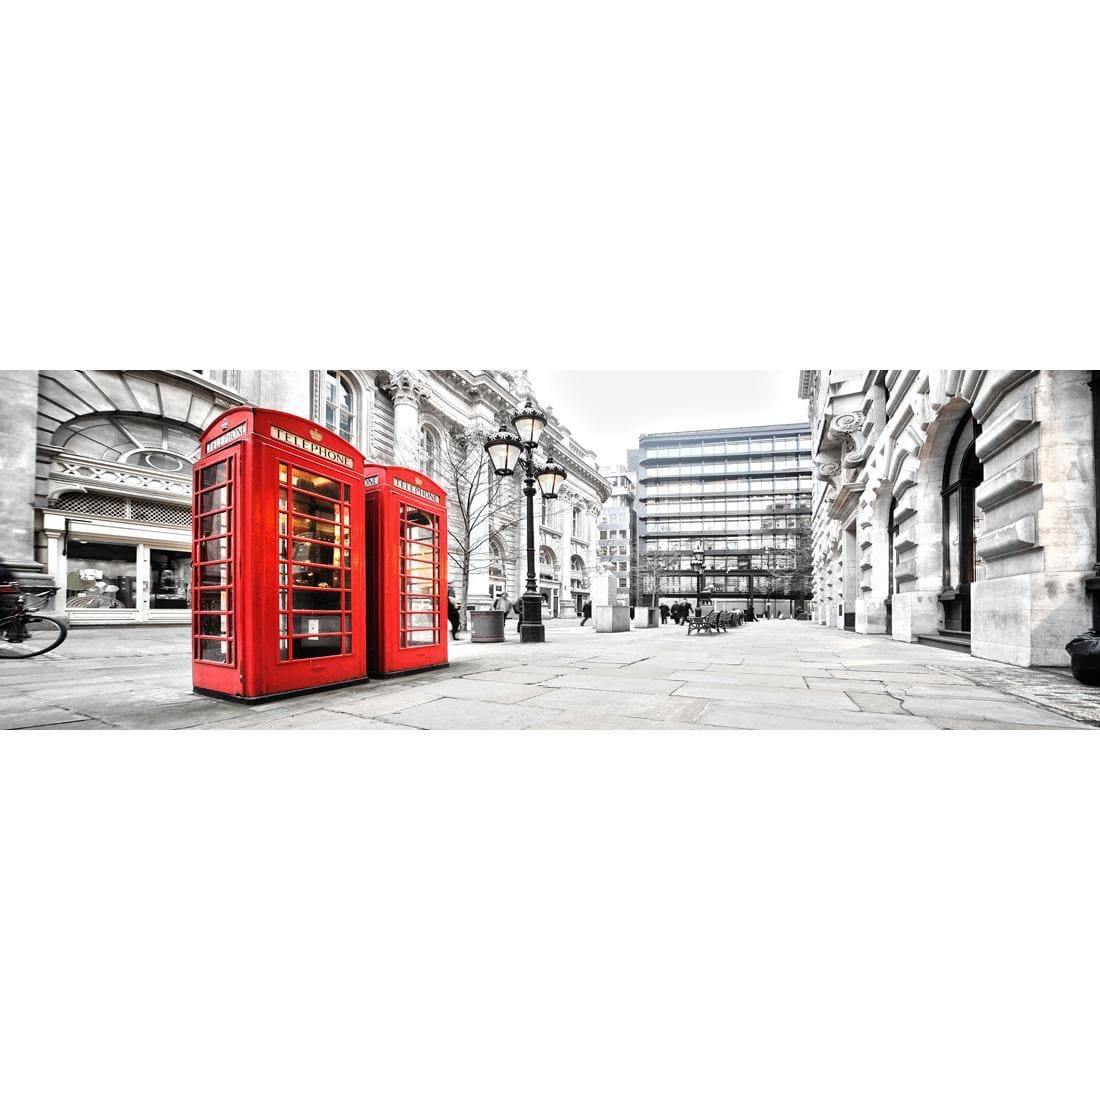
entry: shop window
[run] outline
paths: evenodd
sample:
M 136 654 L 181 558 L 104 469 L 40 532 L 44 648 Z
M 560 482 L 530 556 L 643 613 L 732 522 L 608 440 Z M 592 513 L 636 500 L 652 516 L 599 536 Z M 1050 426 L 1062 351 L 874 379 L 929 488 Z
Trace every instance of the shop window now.
M 67 608 L 105 610 L 137 608 L 137 547 L 133 544 L 117 544 L 72 540 L 69 545 L 67 580 Z
M 150 608 L 156 610 L 182 610 L 190 607 L 191 555 L 189 551 L 150 549 Z
M 440 643 L 442 610 L 439 517 L 429 514 L 414 506 L 402 504 L 400 524 L 400 645 L 404 648 L 434 645 Z
M 352 630 L 350 548 L 350 488 L 340 481 L 284 464 L 279 465 L 279 592 L 278 627 L 280 660 L 300 660 L 347 654 L 352 652 Z
M 192 561 L 193 593 L 192 611 L 193 621 L 194 659 L 230 665 L 235 663 L 235 616 L 233 570 L 235 495 L 235 459 L 228 457 L 222 461 L 204 467 L 195 477 L 194 544 L 197 550 L 197 560 Z M 167 593 L 162 583 L 161 590 L 167 600 Z

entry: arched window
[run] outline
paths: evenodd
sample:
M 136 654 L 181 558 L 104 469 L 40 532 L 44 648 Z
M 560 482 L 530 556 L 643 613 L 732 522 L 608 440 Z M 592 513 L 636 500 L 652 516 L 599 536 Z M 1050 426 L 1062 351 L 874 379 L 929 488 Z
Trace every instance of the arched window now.
M 556 563 L 556 557 L 553 551 L 547 546 L 541 546 L 539 553 L 539 561 L 543 571 L 552 571 Z
M 945 626 L 948 630 L 970 632 L 970 586 L 976 578 L 977 563 L 975 526 L 976 522 L 975 490 L 983 481 L 983 468 L 976 454 L 977 425 L 972 415 L 968 415 L 959 426 L 952 439 L 945 462 L 942 493 L 943 547 L 943 571 Z
M 491 579 L 499 581 L 504 579 L 505 575 L 504 556 L 503 546 L 498 539 L 494 538 L 490 540 L 489 549 L 489 574 Z
M 420 469 L 430 477 L 438 481 L 439 473 L 440 443 L 437 433 L 430 426 L 422 425 L 420 429 L 419 450 L 419 457 Z
M 351 443 L 355 443 L 357 408 L 355 391 L 351 382 L 338 371 L 327 371 L 325 377 L 323 420 L 326 427 Z
M 584 559 L 578 555 L 573 555 L 571 558 L 571 570 L 576 573 L 583 573 L 585 570 L 585 566 Z

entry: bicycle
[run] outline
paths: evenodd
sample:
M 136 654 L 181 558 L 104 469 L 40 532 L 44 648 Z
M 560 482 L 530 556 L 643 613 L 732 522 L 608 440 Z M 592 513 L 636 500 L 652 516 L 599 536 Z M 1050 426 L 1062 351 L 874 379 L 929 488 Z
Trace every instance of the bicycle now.
M 64 623 L 52 618 L 28 613 L 25 596 L 16 585 L 0 585 L 0 659 L 16 659 L 42 655 L 54 649 L 64 641 L 67 635 L 67 628 Z M 10 601 L 5 607 L 5 598 Z

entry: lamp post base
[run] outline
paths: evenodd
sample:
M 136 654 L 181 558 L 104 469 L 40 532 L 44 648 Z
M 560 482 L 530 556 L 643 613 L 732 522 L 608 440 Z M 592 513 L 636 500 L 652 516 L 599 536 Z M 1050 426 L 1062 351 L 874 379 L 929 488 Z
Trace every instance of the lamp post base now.
M 529 623 L 525 622 L 520 625 L 520 642 L 524 643 L 545 642 L 545 627 L 543 623 Z

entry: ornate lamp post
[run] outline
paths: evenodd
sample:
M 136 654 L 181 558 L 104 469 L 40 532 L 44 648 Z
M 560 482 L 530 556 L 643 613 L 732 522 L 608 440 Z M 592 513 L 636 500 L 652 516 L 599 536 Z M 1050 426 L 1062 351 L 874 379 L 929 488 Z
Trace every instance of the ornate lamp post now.
M 539 469 L 533 455 L 546 424 L 546 417 L 528 397 L 525 406 L 512 417 L 513 429 L 503 424 L 484 446 L 497 476 L 512 476 L 518 464 L 523 469 L 527 519 L 527 579 L 523 602 L 523 615 L 520 631 L 520 642 L 545 642 L 545 628 L 541 620 L 542 601 L 537 589 L 535 565 L 534 502 L 536 480 L 545 500 L 556 499 L 559 490 L 567 475 L 565 469 L 556 462 L 548 461 Z
M 700 540 L 693 544 L 691 559 L 691 568 L 696 572 L 697 580 L 697 594 L 696 613 L 701 615 L 701 608 L 703 593 L 704 576 L 706 561 L 703 542 Z

